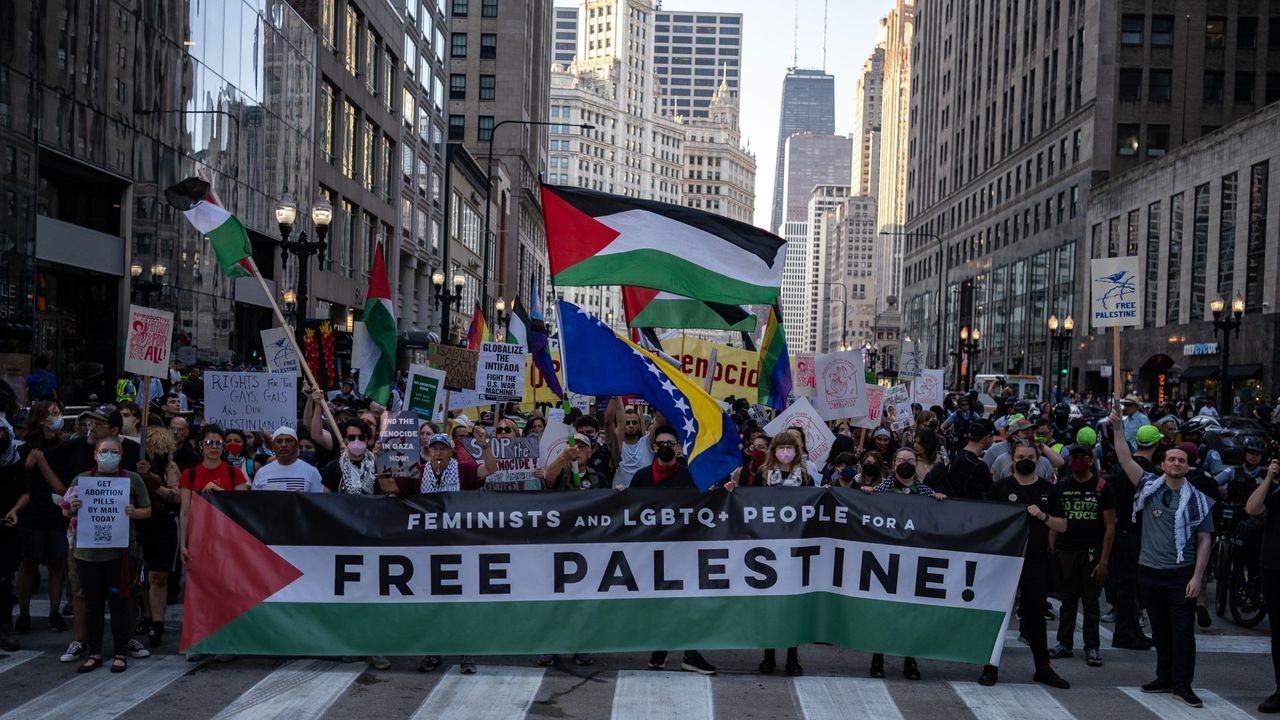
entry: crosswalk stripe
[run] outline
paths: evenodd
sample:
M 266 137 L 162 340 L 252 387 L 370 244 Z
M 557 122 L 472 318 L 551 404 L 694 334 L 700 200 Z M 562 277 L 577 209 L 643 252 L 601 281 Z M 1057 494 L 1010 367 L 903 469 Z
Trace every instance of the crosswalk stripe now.
M 1 716 L 0 720 L 113 720 L 160 691 L 190 670 L 191 666 L 181 656 L 163 656 L 141 661 L 131 661 L 128 671 L 121 677 L 108 672 L 110 659 L 108 655 L 105 666 L 88 674 L 78 675 L 23 705 Z
M 1235 720 L 1253 717 L 1249 714 L 1212 692 L 1204 690 L 1195 691 L 1204 703 L 1204 708 L 1192 708 L 1169 694 L 1161 693 L 1157 694 L 1145 693 L 1139 688 L 1126 687 L 1119 689 L 1124 693 L 1164 720 Z
M 0 656 L 0 673 L 3 673 L 35 658 L 44 653 L 37 651 L 16 651 Z
M 1001 684 L 991 687 L 984 687 L 971 683 L 951 682 L 952 688 L 978 720 L 1022 720 L 1027 717 L 1029 712 L 1044 720 L 1073 720 L 1073 716 L 1049 693 L 1040 686 L 1020 684 Z
M 352 684 L 366 669 L 365 662 L 345 664 L 334 661 L 316 660 L 294 660 L 276 669 L 240 696 L 215 716 L 215 720 L 253 720 L 271 718 L 319 718 Z
M 711 720 L 715 717 L 710 677 L 689 673 L 669 672 L 619 671 L 612 706 L 612 720 L 651 720 L 659 717 L 665 720 Z
M 803 717 L 807 720 L 844 720 L 851 717 L 860 718 L 864 717 L 888 720 L 899 719 L 903 717 L 883 680 L 831 677 L 796 677 L 792 682 Z
M 436 685 L 412 716 L 412 720 L 447 718 L 451 720 L 519 720 L 525 717 L 540 688 L 545 672 L 542 668 L 487 666 L 481 665 L 473 675 L 462 675 L 456 667 L 450 669 Z

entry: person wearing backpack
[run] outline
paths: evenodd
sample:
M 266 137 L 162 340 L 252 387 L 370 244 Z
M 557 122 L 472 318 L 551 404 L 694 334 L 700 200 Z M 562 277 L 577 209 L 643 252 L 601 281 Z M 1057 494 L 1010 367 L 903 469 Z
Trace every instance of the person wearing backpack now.
M 202 459 L 199 464 L 182 472 L 179 483 L 180 492 L 179 541 L 180 555 L 184 564 L 190 564 L 191 560 L 188 544 L 192 493 L 206 493 L 222 491 L 248 491 L 249 483 L 241 470 L 223 459 L 224 445 L 224 432 L 220 426 L 209 424 L 202 427 L 200 441 Z

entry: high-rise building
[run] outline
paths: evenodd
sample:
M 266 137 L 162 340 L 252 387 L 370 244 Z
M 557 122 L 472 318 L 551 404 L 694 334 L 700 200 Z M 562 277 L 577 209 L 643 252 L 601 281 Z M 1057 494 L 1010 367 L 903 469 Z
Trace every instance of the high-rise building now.
M 881 40 L 865 62 L 855 87 L 854 104 L 854 124 L 851 136 L 854 142 L 850 184 L 852 191 L 857 195 L 876 196 L 879 186 L 880 158 L 880 135 L 881 131 L 885 48 Z
M 810 307 L 806 281 L 810 265 L 809 254 L 809 223 L 804 221 L 789 221 L 782 224 L 781 235 L 787 243 L 780 294 L 780 302 L 784 329 L 789 345 L 794 344 L 797 353 L 801 347 L 808 347 L 803 343 L 808 330 Z
M 711 115 L 711 107 L 719 85 L 726 83 L 735 98 L 739 92 L 740 64 L 742 49 L 742 15 L 736 13 L 679 12 L 659 10 L 655 13 L 654 40 L 654 67 L 659 88 L 659 110 L 663 115 L 707 120 Z
M 786 216 L 784 197 L 786 154 L 787 139 L 796 133 L 808 133 L 826 135 L 834 133 L 834 77 L 821 70 L 796 68 L 790 68 L 784 79 L 774 172 L 773 201 L 769 231 L 778 231 Z
M 578 9 L 576 5 L 558 5 L 553 8 L 554 18 L 553 62 L 567 68 L 573 62 L 576 51 L 576 41 L 578 25 Z
M 814 187 L 818 185 L 846 185 L 850 176 L 850 166 L 853 142 L 848 136 L 803 133 L 790 136 L 785 143 L 783 185 L 784 221 L 812 222 L 809 207 Z
M 884 40 L 884 57 L 878 162 L 879 177 L 876 189 L 878 232 L 900 232 L 906 217 L 906 191 L 908 148 L 908 118 L 910 105 L 913 19 L 913 5 L 906 0 L 898 0 L 882 22 L 882 33 Z M 878 291 L 885 297 L 897 296 L 900 291 L 904 237 L 890 234 L 879 246 L 878 275 L 883 281 Z
M 832 226 L 836 218 L 835 210 L 844 204 L 850 189 L 846 184 L 820 184 L 813 187 L 808 205 L 808 234 L 804 273 L 805 321 L 803 334 L 794 342 L 798 348 L 807 352 L 820 352 L 832 307 L 831 298 L 840 296 L 840 292 L 832 292 L 835 288 L 828 278 L 832 268 L 843 263 L 837 252 L 838 247 L 832 242 L 834 232 Z
M 1202 2 L 1179 0 L 1153 8 L 1120 0 L 1060 4 L 1016 14 L 989 4 L 956 14 L 941 0 L 921 0 L 915 12 L 906 231 L 918 233 L 907 241 L 902 309 L 905 327 L 933 347 L 953 348 L 962 326 L 980 329 L 982 348 L 975 361 L 979 372 L 1048 374 L 1055 369 L 1046 325 L 1049 315 L 1075 318 L 1068 388 L 1106 390 L 1102 363 L 1085 362 L 1111 356 L 1101 334 L 1092 340 L 1083 308 L 1088 295 L 1087 259 L 1115 254 L 1142 254 L 1148 230 L 1157 232 L 1161 248 L 1186 231 L 1192 246 L 1165 273 L 1182 273 L 1175 285 L 1180 293 L 1196 292 L 1186 279 L 1194 268 L 1215 269 L 1208 258 L 1221 258 L 1241 231 L 1226 235 L 1219 210 L 1224 195 L 1238 194 L 1235 228 L 1245 228 L 1242 194 L 1247 178 L 1237 167 L 1234 190 L 1224 177 L 1203 179 L 1212 202 L 1207 222 L 1194 227 L 1193 196 L 1173 202 L 1179 183 L 1159 205 L 1160 221 L 1151 229 L 1128 205 L 1100 210 L 1097 223 L 1088 221 L 1092 189 L 1120 172 L 1137 184 L 1141 167 L 1280 98 L 1280 77 L 1269 71 L 1280 26 L 1237 4 L 1211 10 Z M 1109 369 L 1130 382 L 1158 365 L 1154 343 L 1147 346 L 1152 356 L 1125 355 L 1123 367 Z M 1219 272 L 1201 288 L 1205 295 L 1238 287 Z M 1196 299 L 1178 309 L 1178 321 L 1204 318 Z M 1163 383 L 1138 388 L 1154 397 L 1153 387 L 1171 393 L 1183 391 L 1167 374 Z M 998 63 L 1001 71 L 993 81 L 987 69 Z M 1245 315 L 1263 312 L 1255 305 Z M 945 278 L 940 304 L 939 281 Z
M 828 217 L 824 221 L 824 234 L 819 242 L 826 252 L 824 287 L 819 294 L 820 304 L 825 305 L 825 322 L 820 324 L 816 344 L 817 352 L 830 352 L 843 347 L 858 347 L 864 342 L 875 342 L 872 327 L 876 309 L 878 283 L 873 267 L 873 255 L 877 241 L 875 198 L 868 195 L 857 195 L 846 198 L 827 213 Z
M 752 222 L 754 212 L 756 163 L 754 154 L 741 146 L 738 99 L 726 80 L 721 84 L 712 100 L 709 119 L 680 119 L 688 136 L 684 144 L 684 204 L 747 223 Z

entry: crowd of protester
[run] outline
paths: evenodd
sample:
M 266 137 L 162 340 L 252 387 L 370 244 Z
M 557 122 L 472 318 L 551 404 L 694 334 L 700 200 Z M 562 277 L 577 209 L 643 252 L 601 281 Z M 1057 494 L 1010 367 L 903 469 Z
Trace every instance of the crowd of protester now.
M 834 488 L 922 496 L 920 502 L 981 500 L 1025 506 L 1030 530 L 1016 605 L 1022 639 L 1032 648 L 1035 681 L 1060 689 L 1070 687 L 1053 663 L 1074 658 L 1078 607 L 1085 667 L 1102 667 L 1100 624 L 1113 623 L 1112 648 L 1155 652 L 1155 679 L 1143 686 L 1145 692 L 1169 692 L 1193 707 L 1201 704 L 1194 691 L 1195 626 L 1213 622 L 1203 599 L 1209 542 L 1215 527 L 1214 503 L 1235 498 L 1249 514 L 1267 517 L 1259 555 L 1267 605 L 1272 617 L 1273 660 L 1280 689 L 1280 638 L 1275 630 L 1280 604 L 1280 495 L 1273 491 L 1279 464 L 1266 446 L 1246 445 L 1243 464 L 1229 467 L 1205 442 L 1186 406 L 1145 410 L 1135 397 L 1126 397 L 1099 422 L 1075 423 L 1059 404 L 1032 405 L 1002 392 L 993 408 L 982 407 L 974 394 L 947 397 L 947 407 L 913 408 L 912 418 L 898 418 L 891 408 L 870 428 L 848 420 L 830 424 L 836 438 L 825 457 L 812 457 L 799 429 L 766 434 L 764 410 L 739 399 L 730 409 L 742 437 L 742 466 L 711 490 L 729 493 L 742 486 Z M 106 664 L 116 673 L 165 644 L 165 607 L 179 599 L 183 568 L 192 561 L 190 510 L 193 492 L 281 491 L 392 495 L 480 491 L 497 468 L 490 438 L 543 433 L 547 421 L 539 412 L 452 414 L 446 423 L 420 422 L 421 460 L 414 478 L 379 475 L 374 458 L 385 409 L 357 395 L 350 383 L 328 396 L 316 388 L 303 388 L 298 426 L 266 431 L 201 424 L 192 377 L 176 373 L 143 390 L 126 378 L 117 385 L 117 400 L 66 417 L 56 397 L 56 380 L 37 379 L 46 396 L 19 410 L 14 396 L 0 388 L 0 606 L 0 646 L 9 651 L 41 620 L 53 631 L 67 631 L 66 614 L 74 618 L 73 637 L 62 659 L 86 673 Z M 661 416 L 612 398 L 602 410 L 567 415 L 574 443 L 536 472 L 543 491 L 692 488 L 680 435 Z M 130 478 L 130 548 L 123 551 L 74 548 L 78 478 L 105 474 Z M 680 668 L 713 675 L 718 669 L 696 649 L 684 649 Z M 50 615 L 33 621 L 30 610 L 36 583 L 44 580 Z M 784 672 L 801 676 L 800 648 L 786 648 Z M 776 650 L 765 649 L 757 670 L 768 675 L 777 669 Z M 1062 599 L 1056 635 L 1050 644 L 1051 594 Z M 910 656 L 902 661 L 903 677 L 921 680 L 920 664 Z M 983 686 L 999 682 L 999 668 L 986 665 L 978 677 Z M 102 645 L 108 606 L 113 643 L 109 662 Z M 875 652 L 868 673 L 884 678 L 885 656 Z M 647 667 L 665 669 L 669 652 L 656 649 Z M 442 657 L 428 656 L 417 667 L 426 673 L 442 666 Z M 1262 702 L 1261 712 L 1280 712 L 1279 692 Z M 337 418 L 337 435 L 325 424 L 324 403 Z M 462 657 L 461 672 L 475 673 L 476 658 Z M 389 667 L 386 657 L 372 657 L 373 667 Z M 550 666 L 557 657 L 543 654 L 535 662 Z M 572 660 L 586 666 L 593 658 L 579 653 Z

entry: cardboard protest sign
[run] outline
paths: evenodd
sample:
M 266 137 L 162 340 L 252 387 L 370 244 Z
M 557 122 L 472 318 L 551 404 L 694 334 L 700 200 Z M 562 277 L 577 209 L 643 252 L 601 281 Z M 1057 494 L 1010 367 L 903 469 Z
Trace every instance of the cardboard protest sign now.
M 806 398 L 800 398 L 782 412 L 764 428 L 771 438 L 786 429 L 795 429 L 804 433 L 808 459 L 812 462 L 824 462 L 836 437 Z
M 129 309 L 128 328 L 124 366 L 124 371 L 144 376 L 153 376 L 166 377 L 170 363 L 169 351 L 172 339 L 173 323 L 173 314 L 169 312 L 131 305 Z
M 535 437 L 495 437 L 490 439 L 490 447 L 497 461 L 498 471 L 486 478 L 485 485 L 486 489 L 496 491 L 512 491 L 539 490 L 543 488 L 542 480 L 533 476 L 534 468 L 539 467 L 540 454 L 539 439 Z
M 443 370 L 446 374 L 446 388 L 452 390 L 466 390 L 475 388 L 475 377 L 478 358 L 478 352 L 461 347 L 438 344 L 432 344 L 429 348 L 427 359 L 433 368 Z
M 946 388 L 945 390 L 944 369 L 925 369 L 917 380 L 913 384 L 913 395 L 914 401 L 926 409 L 936 406 L 944 406 Z
M 1143 314 L 1139 256 L 1091 259 L 1090 308 L 1091 325 L 1095 328 L 1110 327 L 1141 327 Z
M 853 427 L 872 429 L 879 427 L 883 410 L 885 389 L 879 386 L 867 386 L 868 410 L 867 417 L 850 419 L 849 424 Z
M 532 355 L 526 352 L 523 393 L 523 399 L 527 402 L 558 402 L 559 398 L 547 387 L 547 383 L 541 371 L 532 360 Z M 562 366 L 560 351 L 553 340 L 550 350 L 551 361 L 561 387 L 565 388 L 565 379 Z
M 264 358 L 269 371 L 275 373 L 285 373 L 297 376 L 301 371 L 297 355 L 288 339 L 289 329 L 281 327 L 263 329 L 260 333 L 264 350 Z
M 445 389 L 446 375 L 444 371 L 415 364 L 410 364 L 408 381 L 406 387 L 405 407 L 421 416 L 437 422 L 444 419 Z
M 797 396 L 811 397 L 816 394 L 816 384 L 814 360 L 814 355 L 799 354 L 795 356 L 793 372 L 793 386 L 792 393 Z
M 129 520 L 125 513 L 126 506 L 130 504 L 130 479 L 126 477 L 100 477 L 82 474 L 77 481 L 77 493 L 82 503 L 77 515 L 76 547 L 81 548 L 127 548 L 129 544 Z
M 910 393 L 906 385 L 901 384 L 890 387 L 885 391 L 883 399 L 883 407 L 893 407 L 895 418 L 891 426 L 894 431 L 899 431 L 913 424 L 913 417 L 911 404 Z
M 416 467 L 420 460 L 421 444 L 419 433 L 419 416 L 410 409 L 397 413 L 389 413 L 384 422 L 384 427 L 379 438 L 379 452 L 377 460 L 377 469 L 380 474 L 389 472 L 392 477 L 411 477 L 422 474 Z
M 476 370 L 475 387 L 485 400 L 501 401 L 520 400 L 522 395 L 525 371 L 526 355 L 523 346 L 516 344 L 487 342 L 482 343 Z
M 539 441 L 540 466 L 545 467 L 562 453 L 566 446 L 568 437 L 573 431 L 571 427 L 560 422 L 554 422 L 549 419 L 546 427 Z
M 282 373 L 263 373 L 206 371 L 204 375 L 205 423 L 251 431 L 263 430 L 270 431 L 282 426 L 297 427 L 297 377 Z
M 816 386 L 813 406 L 824 420 L 831 420 L 866 417 L 868 413 L 867 390 L 861 349 L 822 354 L 815 357 L 814 368 Z
M 905 335 L 900 342 L 899 355 L 900 359 L 899 370 L 899 378 L 906 379 L 920 378 L 925 366 L 925 348 L 919 339 L 909 339 Z
M 679 363 L 681 371 L 702 386 L 710 374 L 712 382 L 709 394 L 722 402 L 731 396 L 738 398 L 754 398 L 758 395 L 759 365 L 759 353 L 741 348 L 714 342 L 692 335 L 684 334 L 677 337 L 662 340 L 662 348 Z

